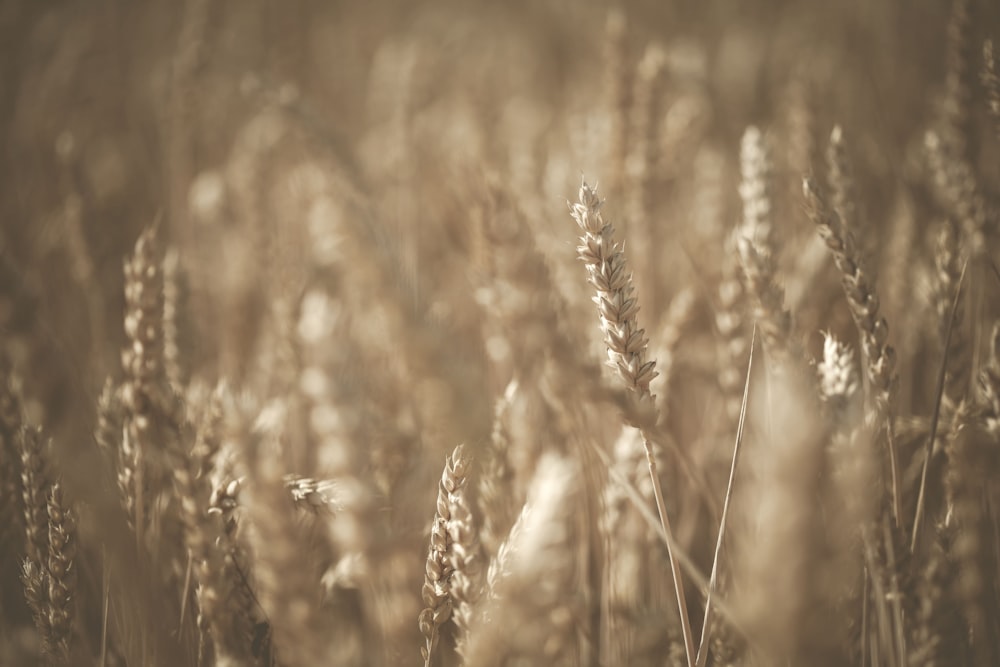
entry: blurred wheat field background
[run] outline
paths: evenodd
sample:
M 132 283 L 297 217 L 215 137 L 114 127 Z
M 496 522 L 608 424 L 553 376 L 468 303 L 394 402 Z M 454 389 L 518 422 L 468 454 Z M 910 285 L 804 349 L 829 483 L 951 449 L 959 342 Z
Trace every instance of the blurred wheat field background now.
M 89 666 L 538 665 L 843 665 L 905 667 L 1000 664 L 1000 187 L 1000 80 L 992 41 L 1000 36 L 1000 7 L 984 0 L 811 3 L 770 0 L 655 3 L 487 2 L 35 2 L 6 0 L 0 17 L 0 664 Z

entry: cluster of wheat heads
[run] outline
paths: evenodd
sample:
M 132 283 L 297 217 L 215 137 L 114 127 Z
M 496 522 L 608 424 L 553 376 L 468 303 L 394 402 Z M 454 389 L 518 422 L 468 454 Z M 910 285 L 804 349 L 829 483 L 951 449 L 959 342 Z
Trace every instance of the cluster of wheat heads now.
M 108 279 L 84 214 L 103 193 L 86 189 L 88 165 L 66 136 L 56 145 L 68 199 L 56 216 L 68 271 L 84 299 L 39 288 L 32 262 L 0 248 L 3 307 L 17 310 L 21 328 L 0 329 L 0 664 L 116 666 L 511 665 L 755 665 L 990 666 L 1000 663 L 1000 329 L 996 173 L 982 164 L 1000 135 L 1000 87 L 992 44 L 977 37 L 973 0 L 955 0 L 948 28 L 940 99 L 907 147 L 910 157 L 893 207 L 873 205 L 869 129 L 850 132 L 820 110 L 822 81 L 799 75 L 782 93 L 782 115 L 767 131 L 741 123 L 740 140 L 714 141 L 711 91 L 699 64 L 655 41 L 641 48 L 624 12 L 610 12 L 594 57 L 606 74 L 581 100 L 506 106 L 503 123 L 457 94 L 428 104 L 433 68 L 427 45 L 392 41 L 375 57 L 367 85 L 374 109 L 388 112 L 356 146 L 341 143 L 296 88 L 244 81 L 247 114 L 218 165 L 198 165 L 199 94 L 206 93 L 207 50 L 218 9 L 197 0 L 184 4 L 178 50 L 170 56 L 166 213 L 136 236 Z M 69 390 L 53 393 L 44 380 L 67 357 Z M 51 322 L 86 323 L 64 336 Z M 559 126 L 561 139 L 541 142 L 545 129 Z M 581 165 L 603 185 L 578 180 Z

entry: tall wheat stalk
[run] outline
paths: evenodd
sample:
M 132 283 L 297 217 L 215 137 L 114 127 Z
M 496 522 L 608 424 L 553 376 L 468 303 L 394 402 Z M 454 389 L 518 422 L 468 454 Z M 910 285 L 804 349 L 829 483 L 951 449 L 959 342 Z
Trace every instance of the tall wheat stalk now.
M 648 343 L 644 330 L 639 328 L 637 317 L 639 307 L 628 266 L 621 248 L 614 239 L 614 227 L 601 216 L 602 203 L 595 190 L 584 182 L 580 188 L 578 202 L 571 205 L 571 213 L 583 233 L 578 250 L 579 257 L 586 265 L 590 283 L 596 290 L 594 301 L 597 305 L 610 365 L 630 392 L 630 396 L 638 405 L 644 421 L 636 424 L 641 432 L 658 513 L 664 532 L 672 538 L 672 532 L 658 472 L 654 448 L 646 430 L 657 421 L 655 398 L 650 392 L 649 384 L 656 375 L 655 362 L 645 360 Z M 688 665 L 692 667 L 695 659 L 695 648 L 679 564 L 668 544 L 668 554 L 681 622 Z

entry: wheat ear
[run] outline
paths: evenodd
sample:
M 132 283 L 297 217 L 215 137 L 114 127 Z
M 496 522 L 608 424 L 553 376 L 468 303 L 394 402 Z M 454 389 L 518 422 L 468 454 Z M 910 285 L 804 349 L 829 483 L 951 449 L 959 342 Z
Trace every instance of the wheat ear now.
M 156 227 L 146 229 L 138 238 L 132 256 L 124 263 L 126 309 L 124 322 L 127 344 L 122 353 L 122 364 L 126 378 L 122 386 L 122 403 L 124 410 L 123 434 L 119 464 L 119 481 L 126 510 L 135 531 L 138 550 L 142 553 L 150 503 L 149 459 L 154 447 L 153 425 L 159 378 L 163 374 L 162 343 L 162 320 L 163 316 L 161 267 L 154 250 Z
M 48 533 L 49 551 L 47 560 L 48 582 L 48 626 L 50 634 L 48 640 L 49 650 L 55 660 L 62 664 L 68 661 L 70 640 L 72 635 L 75 610 L 77 570 L 75 565 L 77 536 L 74 513 L 64 498 L 61 485 L 57 483 L 52 485 L 47 504 L 48 516 Z
M 49 550 L 47 507 L 50 485 L 43 452 L 44 443 L 40 431 L 35 427 L 22 426 L 18 436 L 20 455 L 22 504 L 24 515 L 26 557 L 23 563 L 22 577 L 27 601 L 46 650 L 51 632 L 49 613 L 49 587 L 47 565 Z
M 450 518 L 447 526 L 451 547 L 450 556 L 452 571 L 449 590 L 452 601 L 452 619 L 457 627 L 456 650 L 464 658 L 467 653 L 468 635 L 474 620 L 475 608 L 482 594 L 484 585 L 483 554 L 474 520 L 469 494 L 469 485 L 463 482 L 448 497 Z
M 784 304 L 785 298 L 784 289 L 778 282 L 775 256 L 777 252 L 772 233 L 770 181 L 772 168 L 763 136 L 757 128 L 751 126 L 744 132 L 740 150 L 741 181 L 739 190 L 743 205 L 743 221 L 737 244 L 748 292 L 752 299 L 754 317 L 768 355 L 780 370 L 798 353 L 792 341 L 792 317 Z
M 429 667 L 439 640 L 440 627 L 451 617 L 453 601 L 450 589 L 454 568 L 452 556 L 453 542 L 448 526 L 452 520 L 450 497 L 465 486 L 469 462 L 463 455 L 463 448 L 460 444 L 447 459 L 440 481 L 436 504 L 436 511 L 431 530 L 430 546 L 425 567 L 425 581 L 422 591 L 422 597 L 426 606 L 419 615 L 418 624 L 425 641 L 421 649 L 425 667 Z
M 9 529 L 15 534 L 23 530 L 23 520 L 21 516 L 21 472 L 19 440 L 23 417 L 23 409 L 20 392 L 20 379 L 14 372 L 9 360 L 5 354 L 0 353 L 0 537 Z
M 888 326 L 880 313 L 878 297 L 864 267 L 851 230 L 846 228 L 840 216 L 827 205 L 814 182 L 807 178 L 803 184 L 808 214 L 832 253 L 836 264 L 842 275 L 842 281 L 852 316 L 860 333 L 872 408 L 885 419 L 887 431 L 887 445 L 891 478 L 891 506 L 896 522 L 900 520 L 901 502 L 898 456 L 896 452 L 889 412 L 891 395 L 896 379 L 894 350 L 888 344 Z M 840 132 L 835 128 L 833 142 L 839 141 Z
M 577 255 L 585 263 L 591 283 L 597 292 L 595 297 L 608 355 L 608 363 L 616 372 L 643 413 L 648 414 L 652 424 L 656 423 L 655 401 L 648 385 L 656 375 L 655 362 L 645 360 L 648 343 L 644 330 L 639 329 L 637 315 L 639 310 L 631 274 L 622 249 L 615 240 L 613 225 L 604 221 L 601 212 L 602 203 L 595 189 L 583 182 L 579 192 L 579 201 L 570 207 L 573 216 L 583 233 Z M 695 648 L 679 564 L 668 543 L 668 552 L 689 667 L 693 665 Z M 660 522 L 666 535 L 673 536 L 659 478 L 653 446 L 644 428 L 640 426 Z

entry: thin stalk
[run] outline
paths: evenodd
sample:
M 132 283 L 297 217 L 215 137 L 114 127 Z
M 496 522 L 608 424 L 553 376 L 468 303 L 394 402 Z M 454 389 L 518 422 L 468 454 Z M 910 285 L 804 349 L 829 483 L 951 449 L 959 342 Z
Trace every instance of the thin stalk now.
M 893 640 L 889 635 L 889 629 L 892 624 L 886 603 L 887 595 L 878 573 L 870 531 L 866 528 L 862 530 L 863 535 L 864 553 L 867 566 L 871 576 L 872 590 L 874 594 L 874 602 L 877 624 L 877 628 L 879 641 L 871 643 L 873 647 L 878 646 L 884 648 L 886 655 L 890 656 L 890 664 L 900 664 L 891 658 L 893 654 Z M 873 657 L 873 666 L 880 664 L 880 660 Z
M 902 603 L 902 594 L 899 588 L 898 569 L 892 539 L 891 529 L 887 521 L 883 519 L 883 531 L 890 575 L 890 598 L 895 621 L 894 628 L 894 637 L 896 641 L 896 648 L 899 665 L 908 665 L 905 639 Z
M 925 501 L 925 494 L 930 457 L 932 453 L 938 427 L 945 381 L 945 376 L 951 339 L 968 263 L 967 259 L 959 278 L 958 287 L 953 301 L 944 343 L 944 353 L 939 367 L 936 388 L 936 397 L 930 427 L 930 432 L 925 449 L 915 514 L 911 536 L 910 549 L 911 553 L 915 550 L 920 524 L 923 517 Z
M 861 667 L 867 667 L 868 659 L 868 654 L 866 650 L 866 646 L 868 642 L 869 627 L 869 623 L 870 573 L 868 567 L 866 566 L 863 573 L 863 592 L 862 607 L 861 630 L 860 634 L 861 642 L 860 651 L 861 663 Z
M 681 570 L 673 549 L 671 545 L 673 538 L 667 541 L 667 553 L 674 585 L 684 640 L 688 667 L 694 667 L 694 658 L 695 650 L 693 636 L 684 589 Z M 665 535 L 669 536 L 673 535 L 667 513 L 652 446 L 648 438 L 643 433 L 643 442 L 652 483 L 653 491 L 659 517 Z
M 748 363 L 742 402 L 727 489 L 725 496 L 709 582 L 703 622 L 696 660 L 697 667 L 704 667 L 707 662 L 708 651 L 707 644 L 709 629 L 712 620 L 713 596 L 717 587 L 717 578 L 719 561 L 724 537 L 734 482 L 740 447 L 743 435 L 753 361 L 753 353 L 756 336 L 756 325 L 752 333 Z
M 624 475 L 613 467 L 611 457 L 596 443 L 591 440 L 588 444 L 607 470 L 610 478 L 623 489 L 639 514 L 675 557 L 688 576 L 706 599 L 708 595 L 708 580 L 691 558 L 675 540 L 672 534 L 665 531 L 661 523 L 649 508 L 643 496 Z M 755 647 L 753 638 L 748 636 L 739 623 L 734 613 L 729 606 L 720 600 L 716 600 L 713 605 L 721 615 L 751 646 Z
M 192 582 L 193 560 L 192 554 L 189 549 L 187 556 L 187 562 L 183 587 L 182 590 L 180 616 L 179 623 L 179 627 L 183 627 L 186 614 L 187 605 L 190 592 L 190 587 Z
M 107 663 L 107 648 L 108 626 L 110 595 L 110 569 L 107 564 L 107 557 L 102 547 L 102 571 L 103 583 L 101 636 L 100 647 L 99 667 L 106 667 Z

